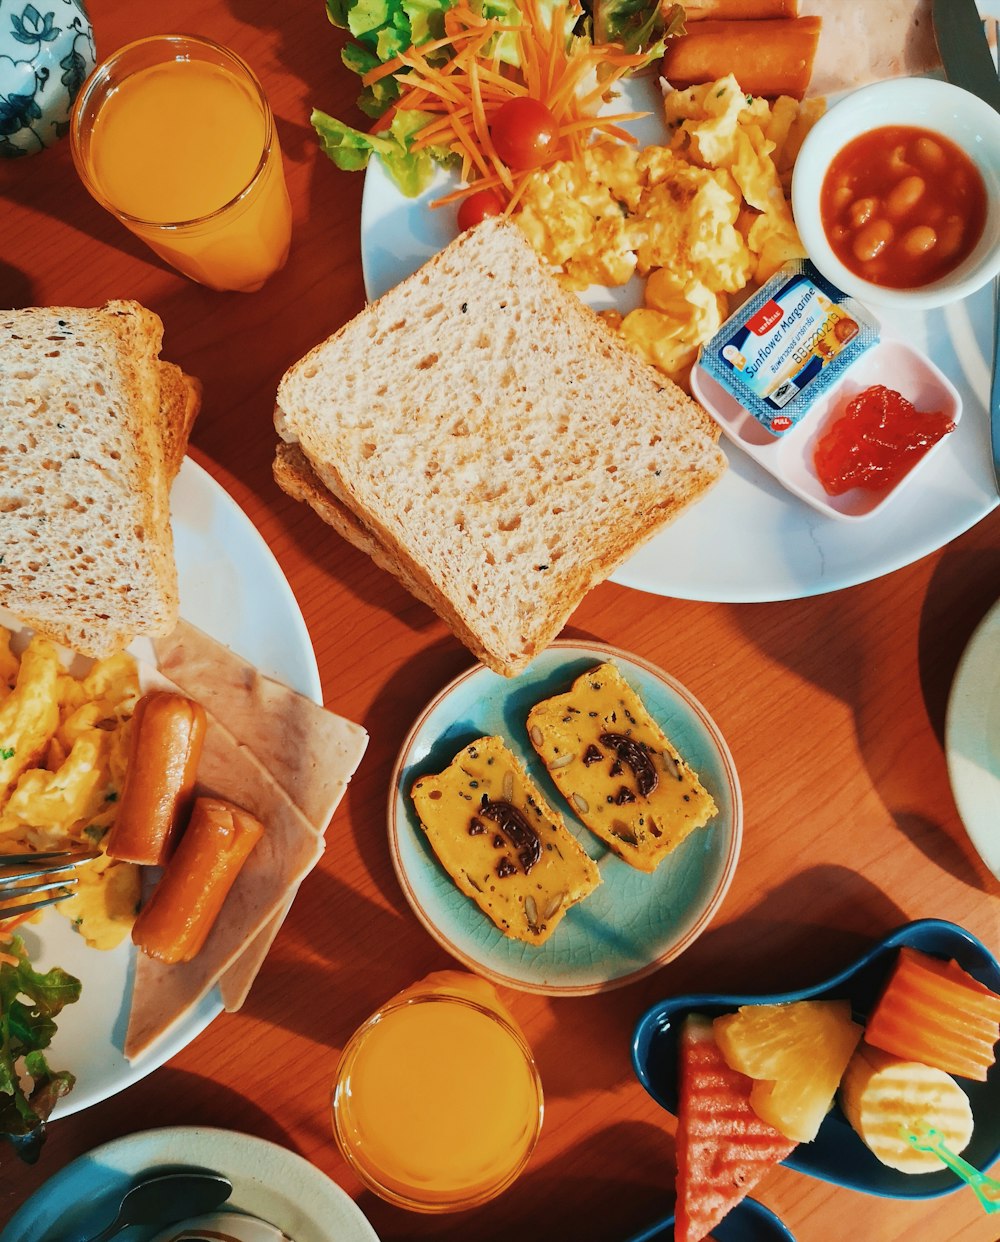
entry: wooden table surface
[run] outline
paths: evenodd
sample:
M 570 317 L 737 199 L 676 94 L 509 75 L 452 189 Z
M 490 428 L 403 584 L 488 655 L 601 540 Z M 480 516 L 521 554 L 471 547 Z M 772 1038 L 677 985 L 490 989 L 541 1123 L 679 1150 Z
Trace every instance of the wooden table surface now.
M 808 985 L 845 965 L 889 930 L 910 919 L 935 916 L 959 922 L 997 951 L 1000 946 L 1000 891 L 963 832 L 950 789 L 942 741 L 949 688 L 964 645 L 1000 590 L 1000 510 L 940 551 L 885 577 L 844 591 L 791 602 L 731 605 L 676 601 L 604 583 L 576 611 L 563 636 L 604 641 L 636 652 L 675 675 L 707 706 L 730 744 L 742 783 L 746 817 L 742 857 L 724 904 L 708 930 L 685 954 L 639 982 L 584 999 L 504 993 L 536 1052 L 546 1092 L 544 1133 L 526 1174 L 505 1196 L 471 1215 L 424 1217 L 387 1206 L 362 1188 L 335 1150 L 328 1118 L 329 1085 L 340 1050 L 355 1027 L 386 997 L 451 960 L 418 923 L 396 883 L 385 834 L 385 803 L 393 762 L 410 723 L 428 698 L 472 660 L 430 611 L 276 488 L 271 477 L 273 396 L 282 371 L 364 305 L 358 239 L 362 177 L 339 172 L 320 154 L 308 118 L 313 104 L 355 121 L 356 80 L 340 65 L 341 34 L 328 25 L 322 0 L 175 0 L 168 6 L 90 0 L 99 51 L 106 54 L 130 39 L 170 29 L 208 34 L 244 55 L 261 78 L 276 113 L 296 222 L 289 265 L 253 295 L 213 293 L 175 275 L 93 203 L 75 176 L 68 145 L 0 167 L 0 306 L 97 305 L 113 297 L 134 297 L 157 312 L 165 324 L 164 355 L 204 381 L 204 405 L 189 450 L 251 517 L 286 573 L 312 635 L 326 705 L 367 728 L 371 745 L 328 834 L 327 854 L 303 888 L 242 1012 L 220 1017 L 171 1062 L 107 1101 L 51 1125 L 41 1161 L 32 1169 L 0 1154 L 0 1223 L 54 1172 L 99 1143 L 156 1125 L 214 1125 L 269 1138 L 300 1153 L 355 1197 L 382 1239 L 624 1239 L 670 1211 L 673 1183 L 673 1118 L 653 1103 L 632 1075 L 629 1054 L 633 1024 L 647 1006 L 666 995 L 701 990 L 780 990 Z M 994 1242 L 998 1230 L 968 1191 L 916 1203 L 869 1198 L 778 1167 L 755 1192 L 803 1242 L 828 1242 L 847 1233 L 870 1242 Z

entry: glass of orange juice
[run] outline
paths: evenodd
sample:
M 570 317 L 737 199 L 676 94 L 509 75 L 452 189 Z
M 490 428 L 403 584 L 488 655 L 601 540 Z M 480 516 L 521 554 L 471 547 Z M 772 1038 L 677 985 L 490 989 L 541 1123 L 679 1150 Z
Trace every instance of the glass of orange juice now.
M 208 40 L 188 35 L 162 35 L 131 42 L 98 65 L 78 95 L 71 119 L 71 146 L 77 170 L 92 196 L 178 271 L 214 289 L 253 291 L 286 261 L 291 236 L 291 211 L 272 113 L 258 79 L 235 53 Z
M 527 1164 L 539 1136 L 543 1114 L 543 1094 L 537 1067 L 523 1035 L 488 981 L 457 971 L 441 971 L 397 995 L 367 1020 L 347 1043 L 337 1068 L 333 1096 L 333 1126 L 339 1149 L 367 1187 L 394 1205 L 425 1212 L 446 1212 L 480 1206 L 510 1186 Z

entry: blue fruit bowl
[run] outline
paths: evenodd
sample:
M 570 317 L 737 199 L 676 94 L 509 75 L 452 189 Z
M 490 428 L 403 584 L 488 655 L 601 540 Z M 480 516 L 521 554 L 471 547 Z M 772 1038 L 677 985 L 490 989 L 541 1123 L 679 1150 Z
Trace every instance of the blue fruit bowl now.
M 713 1228 L 711 1236 L 717 1242 L 795 1242 L 794 1236 L 772 1211 L 752 1199 L 746 1198 L 733 1208 L 722 1221 Z M 674 1242 L 674 1229 L 675 1217 L 671 1215 L 631 1238 L 628 1242 Z
M 631 1055 L 634 1069 L 645 1090 L 664 1108 L 677 1115 L 677 1046 L 684 1019 L 693 1012 L 713 1018 L 748 1004 L 789 1002 L 817 999 L 850 999 L 854 1020 L 864 1024 L 894 964 L 898 949 L 906 946 L 942 959 L 953 959 L 971 975 L 994 991 L 1000 991 L 1000 963 L 974 935 L 951 923 L 939 920 L 922 920 L 905 925 L 890 934 L 848 968 L 808 989 L 769 995 L 696 994 L 667 999 L 650 1008 L 636 1024 Z M 930 1198 L 950 1193 L 965 1184 L 950 1170 L 908 1175 L 883 1165 L 859 1139 L 835 1103 L 812 1142 L 799 1145 L 783 1162 L 786 1166 L 828 1182 L 873 1195 L 904 1199 Z M 970 1100 L 975 1123 L 973 1138 L 962 1154 L 963 1158 L 984 1171 L 1000 1157 L 1000 1066 L 994 1063 L 985 1082 L 957 1079 Z

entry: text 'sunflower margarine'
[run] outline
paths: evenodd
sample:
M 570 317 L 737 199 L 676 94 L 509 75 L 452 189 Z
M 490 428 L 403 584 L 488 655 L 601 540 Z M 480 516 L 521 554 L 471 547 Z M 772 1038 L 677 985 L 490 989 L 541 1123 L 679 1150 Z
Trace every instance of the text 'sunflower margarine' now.
M 717 334 L 703 347 L 700 366 L 723 386 L 773 435 L 782 435 L 798 423 L 820 396 L 842 377 L 847 369 L 879 339 L 877 321 L 858 302 L 825 279 L 808 260 L 796 260 L 786 265 L 725 322 Z

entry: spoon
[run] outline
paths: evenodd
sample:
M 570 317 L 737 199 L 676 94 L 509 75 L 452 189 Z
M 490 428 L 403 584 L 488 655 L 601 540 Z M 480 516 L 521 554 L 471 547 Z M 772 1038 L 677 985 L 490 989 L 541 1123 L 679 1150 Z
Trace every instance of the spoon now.
M 915 1149 L 933 1153 L 951 1170 L 972 1189 L 987 1213 L 1000 1212 L 1000 1182 L 975 1167 L 950 1150 L 940 1132 L 933 1127 L 921 1128 L 917 1133 L 905 1131 L 905 1138 Z
M 229 1198 L 233 1189 L 230 1181 L 221 1175 L 211 1172 L 180 1171 L 152 1175 L 132 1186 L 124 1196 L 116 1216 L 101 1232 L 88 1239 L 87 1242 L 107 1242 L 128 1226 L 156 1224 L 165 1227 L 177 1220 L 206 1213 L 216 1208 Z

